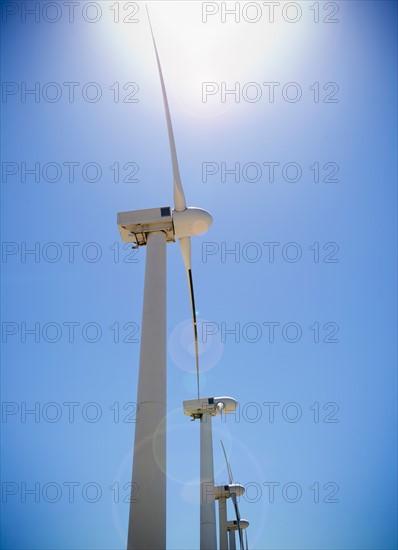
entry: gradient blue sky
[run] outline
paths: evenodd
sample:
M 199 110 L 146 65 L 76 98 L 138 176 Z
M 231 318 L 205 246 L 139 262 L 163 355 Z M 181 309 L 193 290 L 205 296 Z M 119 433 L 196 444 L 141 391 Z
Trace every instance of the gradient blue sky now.
M 240 415 L 214 421 L 216 482 L 227 481 L 219 439 L 224 440 L 236 480 L 249 488 L 240 502 L 241 514 L 250 521 L 249 547 L 260 549 L 396 549 L 396 80 L 396 2 L 338 2 L 337 23 L 323 23 L 331 7 L 320 1 L 320 22 L 315 24 L 310 2 L 301 2 L 302 18 L 289 24 L 277 10 L 272 24 L 264 11 L 256 24 L 229 16 L 221 23 L 221 11 L 202 23 L 202 2 L 149 2 L 168 91 L 183 182 L 189 204 L 209 209 L 215 220 L 210 231 L 193 242 L 194 279 L 199 317 L 221 330 L 202 344 L 202 395 L 231 395 L 240 402 Z M 65 9 L 58 22 L 48 23 L 56 11 L 41 1 L 38 19 L 22 17 L 22 2 L 2 2 L 2 82 L 15 82 L 15 94 L 2 97 L 2 401 L 2 548 L 9 550 L 125 548 L 128 512 L 125 485 L 130 479 L 134 423 L 122 421 L 134 409 L 123 406 L 136 400 L 139 342 L 114 343 L 115 322 L 119 322 L 121 338 L 141 322 L 145 253 L 141 249 L 129 264 L 116 227 L 116 212 L 172 204 L 172 178 L 161 93 L 147 19 L 140 4 L 136 23 L 113 22 L 112 2 L 100 2 L 101 16 L 95 24 L 83 19 L 85 1 L 78 6 L 72 24 Z M 195 397 L 188 291 L 178 246 L 168 246 L 168 549 L 196 549 L 199 541 L 199 429 L 182 414 L 182 400 Z M 215 95 L 202 102 L 203 82 L 234 83 L 297 82 L 303 90 L 302 100 L 291 104 L 278 93 L 272 104 L 265 95 L 256 103 Z M 215 175 L 202 182 L 202 163 L 227 163 L 299 163 L 304 175 L 295 183 L 286 181 L 278 170 L 272 184 L 264 170 L 258 182 Z M 72 183 L 65 167 L 58 182 L 21 176 L 22 164 L 51 163 L 80 162 Z M 57 82 L 64 93 L 58 103 L 22 95 L 23 82 L 28 86 Z M 114 102 L 110 85 L 138 83 L 137 103 Z M 110 165 L 139 164 L 138 182 L 116 183 Z M 100 164 L 103 174 L 99 182 L 85 182 L 80 168 L 91 161 Z M 96 82 L 103 92 L 100 102 L 84 101 L 82 90 L 87 82 Z M 282 329 L 288 322 L 298 324 L 303 335 L 296 344 L 283 339 Z M 81 332 L 86 323 L 96 323 L 103 331 L 97 343 L 86 342 Z M 339 165 L 338 182 L 326 184 L 322 167 L 330 161 Z M 303 253 L 299 262 L 288 262 L 281 249 L 294 241 Z M 329 82 L 338 83 L 337 103 L 324 103 L 322 86 Z M 23 337 L 24 328 L 53 322 L 47 335 Z M 69 103 L 64 82 L 77 82 L 75 101 Z M 323 250 L 325 243 L 337 243 L 336 263 L 322 261 L 336 246 Z M 285 417 L 296 409 L 285 406 L 293 401 L 303 414 L 296 423 Z M 278 242 L 274 262 L 268 261 L 266 242 Z M 279 322 L 273 344 L 268 337 L 266 322 Z M 87 502 L 93 495 L 87 482 L 102 489 L 98 503 Z M 321 163 L 321 181 L 315 184 L 310 165 Z M 310 85 L 321 83 L 321 102 L 315 103 Z M 74 341 L 69 343 L 66 323 L 77 322 Z M 69 422 L 66 402 L 77 402 L 74 421 Z M 264 403 L 279 402 L 272 423 Z M 23 491 L 39 483 L 39 502 Z M 264 483 L 279 483 L 272 503 Z M 22 413 L 39 402 L 39 419 Z M 66 242 L 76 242 L 74 259 L 69 262 Z M 38 243 L 40 259 L 23 253 Z M 76 483 L 74 502 L 69 502 L 67 484 Z M 335 344 L 322 341 L 338 325 Z M 338 486 L 337 503 L 322 502 Z M 102 418 L 90 423 L 95 411 L 88 403 L 96 403 Z M 237 325 L 240 338 L 220 333 Z M 56 410 L 47 403 L 57 403 L 60 421 L 48 422 Z M 314 342 L 313 323 L 320 325 L 320 342 Z M 320 245 L 320 262 L 314 262 L 314 242 Z M 303 496 L 293 504 L 294 487 L 299 487 Z M 320 421 L 314 422 L 314 403 L 319 403 Z M 320 485 L 320 502 L 314 502 L 315 483 Z M 55 327 L 62 327 L 58 342 L 45 341 L 55 337 Z M 238 246 L 237 257 L 220 253 Z M 120 2 L 120 14 L 131 13 L 131 8 Z M 88 261 L 96 251 L 102 254 L 96 263 Z M 115 503 L 114 488 L 120 487 L 120 501 Z M 219 252 L 205 257 L 210 246 Z M 49 502 L 60 488 L 59 501 Z M 49 261 L 58 250 L 59 261 Z

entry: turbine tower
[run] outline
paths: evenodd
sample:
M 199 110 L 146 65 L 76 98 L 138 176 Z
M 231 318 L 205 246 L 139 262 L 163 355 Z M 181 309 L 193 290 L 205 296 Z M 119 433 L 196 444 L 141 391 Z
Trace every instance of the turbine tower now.
M 184 415 L 190 416 L 193 420 L 200 419 L 200 550 L 215 550 L 217 546 L 215 503 L 214 472 L 212 432 L 212 417 L 218 414 L 225 414 L 234 412 L 238 404 L 236 400 L 230 397 L 212 397 L 183 401 Z
M 174 210 L 168 206 L 136 211 L 120 212 L 116 218 L 123 242 L 147 247 L 142 325 L 137 402 L 137 418 L 133 454 L 132 493 L 137 499 L 131 499 L 130 507 L 127 550 L 164 550 L 166 546 L 166 363 L 166 243 L 179 241 L 188 281 L 192 312 L 195 347 L 198 394 L 199 400 L 199 362 L 197 328 L 191 262 L 191 248 L 190 237 L 205 232 L 212 223 L 212 216 L 202 209 L 187 207 L 181 180 L 170 113 L 160 61 L 151 25 L 149 20 L 161 86 L 168 133 L 173 175 Z M 152 523 L 156 519 L 156 528 Z

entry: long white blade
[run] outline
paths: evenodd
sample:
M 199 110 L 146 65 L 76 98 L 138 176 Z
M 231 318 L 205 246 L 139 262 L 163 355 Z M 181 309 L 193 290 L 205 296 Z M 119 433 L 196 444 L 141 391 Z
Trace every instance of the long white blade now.
M 181 251 L 186 269 L 187 274 L 189 291 L 190 295 L 192 315 L 194 334 L 195 353 L 196 365 L 197 383 L 198 401 L 200 398 L 200 380 L 199 357 L 198 338 L 197 325 L 196 312 L 194 292 L 192 275 L 191 262 L 191 246 L 190 237 L 184 237 L 179 239 Z
M 246 550 L 249 550 L 248 544 L 248 540 L 247 529 L 245 529 L 245 538 Z
M 232 484 L 233 482 L 233 477 L 231 468 L 227 458 L 226 452 L 222 440 L 220 440 L 221 445 L 223 450 L 224 455 L 228 473 L 229 477 L 229 483 Z
M 169 141 L 172 163 L 174 186 L 174 202 L 175 210 L 180 211 L 184 211 L 186 208 L 186 201 L 182 185 L 180 176 L 175 143 L 170 112 L 163 75 L 157 48 L 149 14 L 148 7 L 146 6 L 147 13 L 155 52 L 161 85 L 168 132 Z

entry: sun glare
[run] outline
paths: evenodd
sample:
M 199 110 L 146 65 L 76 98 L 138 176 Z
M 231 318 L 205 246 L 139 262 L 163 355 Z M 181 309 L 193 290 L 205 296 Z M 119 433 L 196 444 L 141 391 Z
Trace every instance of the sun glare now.
M 229 19 L 223 24 L 219 15 L 203 17 L 203 2 L 180 2 L 148 2 L 148 7 L 158 48 L 170 103 L 177 102 L 180 108 L 200 117 L 216 116 L 225 112 L 232 102 L 214 101 L 211 95 L 206 95 L 206 86 L 216 95 L 223 82 L 228 89 L 239 83 L 257 81 L 261 86 L 263 81 L 274 81 L 281 68 L 288 69 L 287 62 L 290 45 L 287 35 L 292 36 L 292 26 L 279 18 L 272 24 L 263 21 L 253 24 L 243 20 L 237 23 Z M 130 66 L 133 57 L 135 66 L 139 65 L 146 79 L 158 80 L 154 53 L 144 4 L 140 2 L 139 11 L 135 16 L 137 23 L 123 22 L 122 17 L 126 18 L 131 2 L 120 2 L 119 13 L 120 23 L 109 25 L 109 55 L 117 66 L 124 70 Z M 306 24 L 295 25 L 295 32 L 306 33 Z

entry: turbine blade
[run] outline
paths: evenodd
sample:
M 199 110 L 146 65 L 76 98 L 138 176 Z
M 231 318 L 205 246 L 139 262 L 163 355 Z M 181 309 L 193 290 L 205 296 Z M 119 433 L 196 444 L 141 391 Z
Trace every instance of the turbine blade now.
M 194 292 L 192 275 L 191 262 L 191 246 L 190 237 L 183 237 L 179 239 L 181 251 L 186 269 L 187 274 L 191 305 L 193 325 L 194 335 L 195 354 L 196 364 L 197 385 L 198 401 L 200 398 L 200 380 L 199 355 L 197 325 L 196 312 Z
M 229 483 L 231 484 L 233 483 L 233 479 L 232 472 L 230 465 L 228 461 L 224 445 L 223 444 L 222 440 L 220 440 L 224 455 L 228 473 L 229 477 Z
M 236 493 L 231 493 L 231 498 L 233 502 L 235 510 L 236 517 L 240 543 L 240 550 L 244 550 L 243 538 L 242 534 L 242 530 L 240 526 L 240 521 L 241 519 L 238 506 Z
M 146 9 L 147 13 L 152 37 L 157 63 L 158 70 L 161 84 L 164 107 L 166 117 L 169 141 L 171 156 L 173 173 L 174 187 L 174 205 L 176 211 L 184 211 L 186 208 L 186 201 L 180 177 L 177 155 L 173 130 L 170 112 L 164 80 L 158 52 L 150 19 L 148 8 L 146 4 Z
M 247 529 L 245 529 L 245 538 L 246 550 L 249 550 L 248 544 L 248 540 Z

